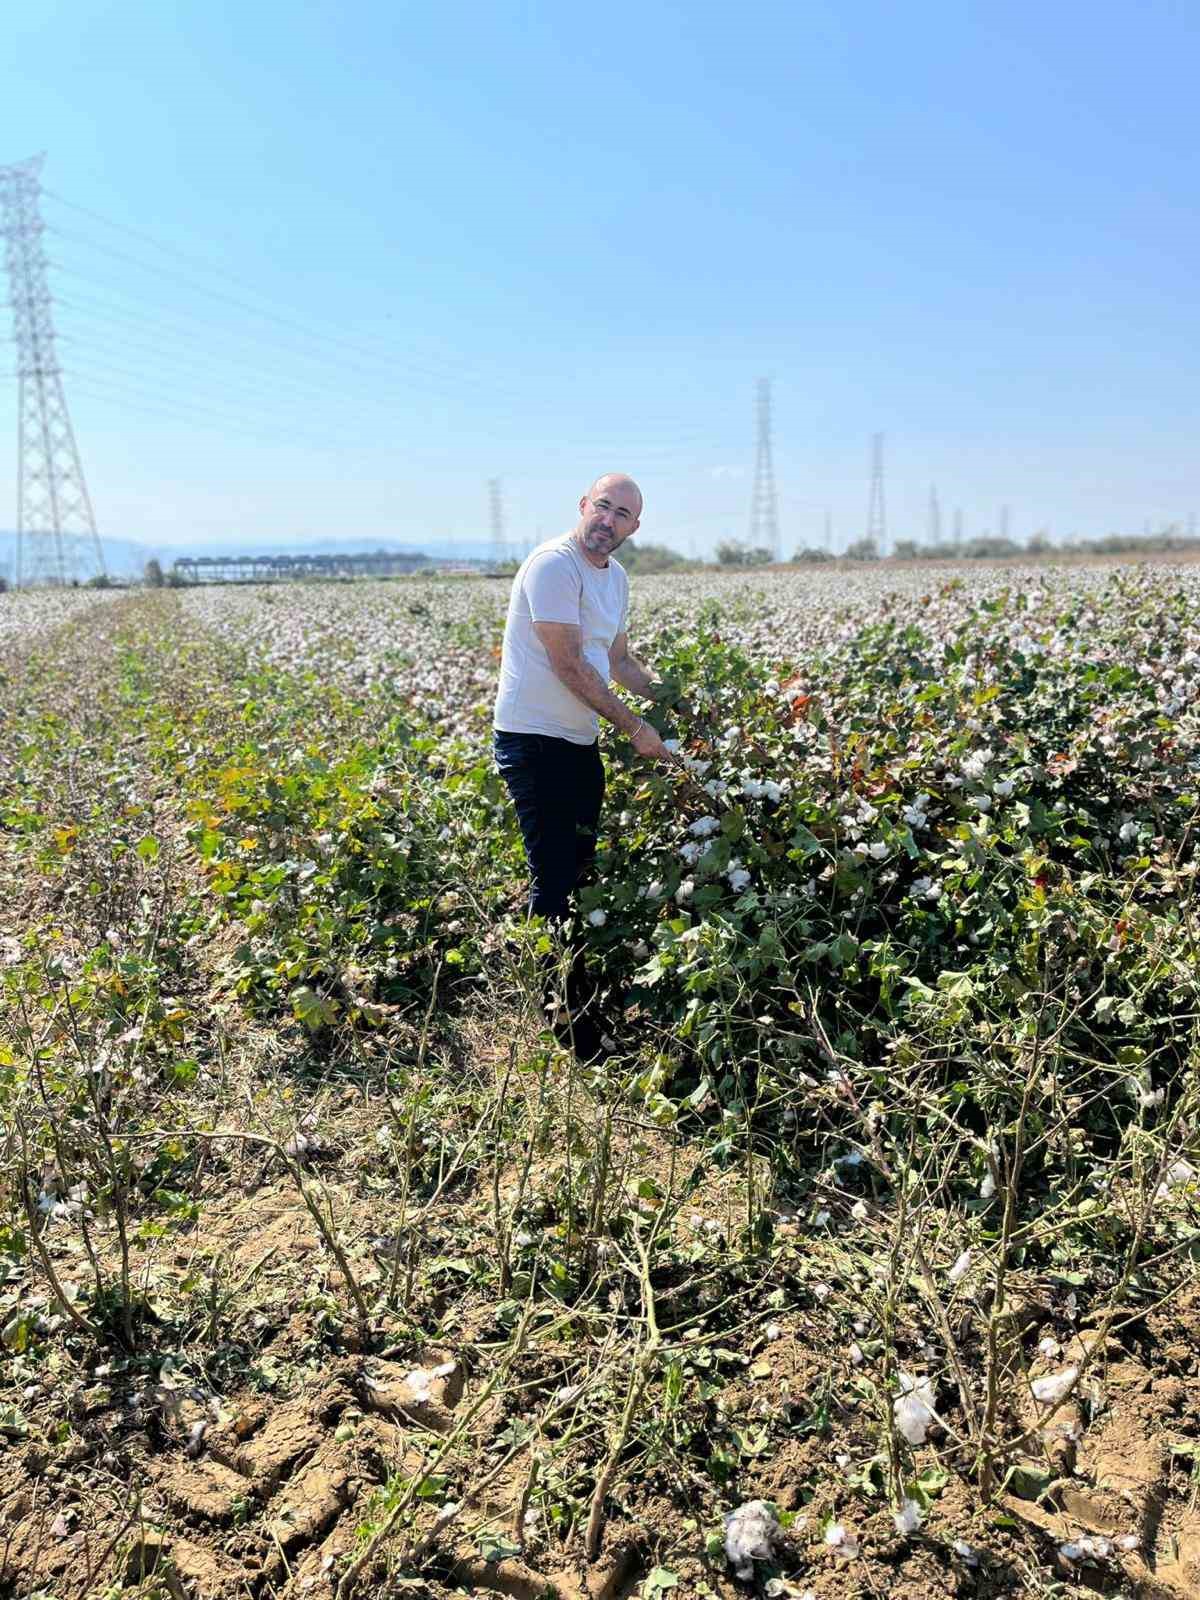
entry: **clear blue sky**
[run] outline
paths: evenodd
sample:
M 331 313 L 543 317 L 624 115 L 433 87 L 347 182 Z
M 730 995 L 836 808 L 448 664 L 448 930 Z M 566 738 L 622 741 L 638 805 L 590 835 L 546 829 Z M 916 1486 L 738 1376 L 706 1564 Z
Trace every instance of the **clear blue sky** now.
M 152 542 L 323 535 L 487 537 L 487 478 L 501 476 L 511 538 L 524 542 L 565 528 L 592 472 L 619 465 L 645 486 L 643 537 L 701 549 L 747 531 L 754 453 L 754 379 L 774 380 L 775 454 L 785 548 L 819 539 L 828 507 L 839 547 L 866 522 L 869 434 L 886 432 L 889 534 L 924 536 L 929 486 L 978 533 L 1009 503 L 1014 534 L 1090 535 L 1184 520 L 1200 505 L 1198 13 L 1194 1 L 882 4 L 398 4 L 394 1 L 32 0 L 6 13 L 0 163 L 46 150 L 44 215 L 69 399 L 102 531 Z M 0 527 L 15 516 L 15 382 L 0 387 Z

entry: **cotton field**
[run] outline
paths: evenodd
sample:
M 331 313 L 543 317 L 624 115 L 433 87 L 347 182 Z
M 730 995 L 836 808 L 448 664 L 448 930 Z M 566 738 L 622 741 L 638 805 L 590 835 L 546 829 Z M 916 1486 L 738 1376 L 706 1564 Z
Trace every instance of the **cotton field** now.
M 580 1061 L 547 1024 L 545 985 L 567 954 L 524 912 L 525 867 L 510 802 L 491 759 L 490 721 L 508 584 L 481 579 L 0 596 L 0 1437 L 0 1590 L 67 1595 L 170 1577 L 195 1594 L 422 1593 L 839 1596 L 1197 1593 L 1200 1559 L 1190 1441 L 1200 1436 L 1200 1085 L 1198 579 L 1191 567 L 965 567 L 699 574 L 634 580 L 631 642 L 671 690 L 648 714 L 674 755 L 652 765 L 611 730 L 597 870 L 579 890 L 576 949 L 605 1011 L 604 1054 Z

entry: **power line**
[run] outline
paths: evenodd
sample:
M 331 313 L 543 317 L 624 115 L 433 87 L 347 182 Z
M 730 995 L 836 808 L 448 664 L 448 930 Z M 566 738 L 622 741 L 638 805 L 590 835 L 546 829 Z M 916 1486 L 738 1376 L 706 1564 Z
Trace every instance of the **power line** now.
M 411 377 L 419 377 L 439 382 L 449 381 L 458 387 L 496 394 L 498 387 L 495 382 L 475 374 L 439 371 L 393 353 L 383 346 L 371 347 L 337 334 L 328 333 L 296 319 L 252 304 L 244 299 L 198 281 L 193 274 L 186 274 L 113 247 L 91 237 L 68 229 L 55 228 L 50 230 L 55 236 L 86 245 L 125 264 L 137 267 L 155 277 L 180 284 L 191 292 L 236 308 L 252 316 L 285 328 L 307 339 L 401 368 Z
M 169 244 L 150 233 L 114 219 L 50 190 L 43 190 L 44 194 L 53 201 L 170 256 L 194 270 L 220 278 L 258 297 L 273 300 L 274 296 L 248 280 L 230 272 L 227 267 Z M 444 363 L 447 377 L 463 371 L 460 363 Z M 313 337 L 322 337 L 318 329 L 314 328 Z

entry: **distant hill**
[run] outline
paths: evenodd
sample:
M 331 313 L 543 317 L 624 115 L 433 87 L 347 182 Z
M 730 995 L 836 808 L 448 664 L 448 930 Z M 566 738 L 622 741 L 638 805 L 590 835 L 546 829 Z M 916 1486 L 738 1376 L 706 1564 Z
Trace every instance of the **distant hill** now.
M 135 541 L 103 538 L 102 543 L 106 568 L 110 576 L 122 578 L 140 576 L 146 561 L 156 554 L 162 559 L 160 551 Z M 12 580 L 15 573 L 17 535 L 14 531 L 0 530 L 0 575 Z M 89 553 L 84 552 L 80 560 L 80 577 L 85 578 L 93 575 L 94 563 Z
M 187 557 L 247 555 L 305 555 L 386 552 L 422 553 L 439 561 L 487 559 L 492 549 L 486 540 L 454 541 L 436 538 L 418 543 L 369 535 L 287 539 L 276 538 L 257 540 L 250 538 L 158 544 L 102 535 L 101 541 L 108 575 L 118 578 L 140 578 L 146 562 L 155 557 L 167 570 L 176 559 Z M 0 575 L 11 580 L 15 573 L 16 532 L 0 530 Z M 86 559 L 81 561 L 82 577 L 91 576 L 92 564 Z

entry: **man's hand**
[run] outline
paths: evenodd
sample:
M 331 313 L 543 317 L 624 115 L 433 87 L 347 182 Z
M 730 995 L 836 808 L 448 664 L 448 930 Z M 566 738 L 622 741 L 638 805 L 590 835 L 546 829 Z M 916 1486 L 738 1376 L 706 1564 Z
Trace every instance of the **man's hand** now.
M 634 749 L 641 756 L 658 760 L 668 760 L 672 758 L 661 737 L 651 725 L 642 721 L 631 737 Z

